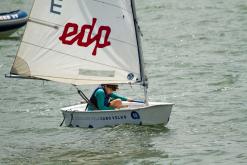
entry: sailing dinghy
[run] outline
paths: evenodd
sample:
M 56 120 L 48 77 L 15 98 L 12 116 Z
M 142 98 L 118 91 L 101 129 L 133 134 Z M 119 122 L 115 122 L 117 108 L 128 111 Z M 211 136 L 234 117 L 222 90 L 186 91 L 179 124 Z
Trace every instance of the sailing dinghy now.
M 139 27 L 136 19 L 135 4 L 134 0 L 36 0 L 33 5 L 22 41 L 11 69 L 9 77 L 37 79 L 53 81 L 71 84 L 77 86 L 81 85 L 104 84 L 139 84 L 144 87 L 145 100 L 143 103 L 131 102 L 123 102 L 129 107 L 118 110 L 105 110 L 85 111 L 87 103 L 63 108 L 61 110 L 64 117 L 64 122 L 66 126 L 82 127 L 98 127 L 111 126 L 121 124 L 137 124 L 142 125 L 167 124 L 170 116 L 173 104 L 160 102 L 148 102 L 147 95 L 148 82 L 144 70 Z M 87 100 L 82 91 L 77 91 Z

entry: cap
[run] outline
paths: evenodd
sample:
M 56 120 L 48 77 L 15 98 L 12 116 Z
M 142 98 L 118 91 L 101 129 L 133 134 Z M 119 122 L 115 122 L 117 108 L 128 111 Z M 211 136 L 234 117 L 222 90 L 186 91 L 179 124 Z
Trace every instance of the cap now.
M 103 84 L 106 86 L 109 88 L 110 88 L 114 91 L 116 91 L 118 88 L 119 90 L 118 85 L 119 84 Z

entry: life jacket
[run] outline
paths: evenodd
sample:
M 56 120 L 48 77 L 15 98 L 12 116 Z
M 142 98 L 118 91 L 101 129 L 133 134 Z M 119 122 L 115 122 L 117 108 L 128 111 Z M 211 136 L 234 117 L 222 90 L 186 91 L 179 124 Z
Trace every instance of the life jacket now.
M 100 86 L 99 87 L 95 89 L 90 99 L 90 103 L 93 104 L 94 108 L 98 108 L 96 109 L 99 110 L 98 103 L 97 105 L 97 100 L 95 94 L 97 91 L 97 90 L 102 89 L 104 90 L 105 95 L 104 102 L 104 106 L 105 106 L 109 107 L 109 103 L 110 95 L 107 94 L 104 87 Z M 87 106 L 88 108 L 88 105 Z

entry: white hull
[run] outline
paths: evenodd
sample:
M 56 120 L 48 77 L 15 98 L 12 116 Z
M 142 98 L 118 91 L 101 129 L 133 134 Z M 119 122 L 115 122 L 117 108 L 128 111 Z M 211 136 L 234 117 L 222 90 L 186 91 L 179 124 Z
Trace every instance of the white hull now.
M 96 128 L 108 126 L 113 126 L 121 124 L 127 124 L 146 125 L 167 124 L 169 120 L 173 104 L 172 103 L 150 102 L 148 106 L 140 103 L 132 103 L 134 102 L 129 103 L 125 102 L 124 104 L 128 104 L 130 106 L 126 109 L 114 110 L 101 111 L 101 110 L 89 112 L 85 111 L 86 104 L 81 104 L 73 106 L 62 108 L 62 112 L 64 117 L 64 122 L 66 126 L 77 127 Z

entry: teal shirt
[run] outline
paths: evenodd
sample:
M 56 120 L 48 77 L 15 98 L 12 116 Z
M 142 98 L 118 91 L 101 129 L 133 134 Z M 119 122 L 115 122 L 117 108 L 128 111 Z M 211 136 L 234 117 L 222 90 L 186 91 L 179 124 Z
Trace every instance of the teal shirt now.
M 109 107 L 104 105 L 104 101 L 106 96 L 105 97 L 105 93 L 103 89 L 99 89 L 95 92 L 94 96 L 95 95 L 97 101 L 97 105 L 100 111 L 101 110 L 114 110 L 114 108 L 109 106 Z M 117 99 L 121 99 L 123 101 L 127 101 L 127 98 L 119 95 L 115 93 L 111 93 L 113 94 L 110 94 L 110 101 Z M 92 111 L 94 109 L 90 104 L 88 107 L 88 111 Z

